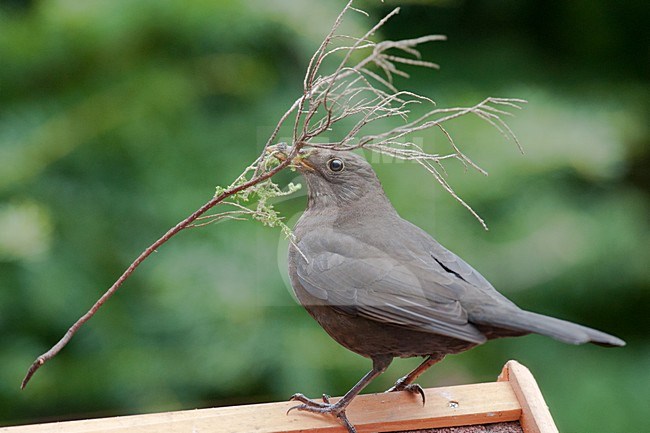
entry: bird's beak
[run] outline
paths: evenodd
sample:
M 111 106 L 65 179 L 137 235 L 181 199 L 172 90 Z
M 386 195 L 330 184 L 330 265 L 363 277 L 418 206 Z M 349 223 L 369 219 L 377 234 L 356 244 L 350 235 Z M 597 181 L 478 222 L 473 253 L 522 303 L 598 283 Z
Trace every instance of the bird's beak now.
M 290 166 L 294 167 L 299 170 L 315 171 L 315 168 L 306 158 L 307 155 L 303 154 L 299 154 L 292 159 Z M 278 160 L 283 161 L 287 160 L 287 155 L 284 151 L 276 148 L 273 154 Z
M 299 155 L 293 158 L 291 165 L 295 166 L 298 170 L 303 170 L 312 171 L 310 172 L 316 171 L 315 168 L 310 161 L 306 159 L 306 155 L 300 155 L 299 153 Z

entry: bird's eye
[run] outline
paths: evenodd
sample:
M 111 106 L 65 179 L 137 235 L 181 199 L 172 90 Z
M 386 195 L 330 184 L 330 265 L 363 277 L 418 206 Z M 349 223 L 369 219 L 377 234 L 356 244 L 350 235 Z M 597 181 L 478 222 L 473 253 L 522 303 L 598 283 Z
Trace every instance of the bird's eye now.
M 337 158 L 331 158 L 327 163 L 327 165 L 330 171 L 335 172 L 339 172 L 343 170 L 344 166 L 344 164 L 342 160 Z

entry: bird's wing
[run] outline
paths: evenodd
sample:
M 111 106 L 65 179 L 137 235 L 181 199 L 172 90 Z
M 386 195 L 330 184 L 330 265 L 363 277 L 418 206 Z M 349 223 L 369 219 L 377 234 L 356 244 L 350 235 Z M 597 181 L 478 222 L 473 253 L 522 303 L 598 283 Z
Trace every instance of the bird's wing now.
M 468 321 L 468 316 L 458 299 L 457 278 L 441 269 L 430 268 L 423 271 L 421 262 L 412 267 L 401 258 L 337 232 L 336 236 L 310 236 L 309 242 L 300 241 L 297 246 L 301 253 L 296 256 L 296 276 L 306 291 L 320 301 L 347 314 L 359 315 L 368 319 L 400 326 L 419 331 L 439 334 L 475 343 L 483 343 L 487 338 Z
M 433 259 L 436 263 L 434 267 L 438 266 L 454 279 L 454 281 L 460 284 L 460 290 L 459 294 L 467 309 L 471 304 L 497 303 L 505 307 L 519 309 L 516 305 L 496 290 L 487 279 L 461 258 L 443 246 L 421 228 L 405 220 L 401 220 L 402 227 L 407 233 L 409 238 L 418 240 L 420 245 L 409 247 L 409 254 L 418 262 L 426 262 L 425 266 L 432 266 L 429 259 Z

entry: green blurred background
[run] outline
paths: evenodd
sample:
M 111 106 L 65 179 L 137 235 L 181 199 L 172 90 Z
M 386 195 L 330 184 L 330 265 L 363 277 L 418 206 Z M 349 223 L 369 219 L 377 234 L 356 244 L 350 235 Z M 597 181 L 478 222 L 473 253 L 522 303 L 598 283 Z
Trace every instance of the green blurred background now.
M 153 255 L 58 357 L 38 372 L 25 392 L 18 389 L 21 378 L 33 358 L 51 346 L 148 244 L 211 197 L 216 185 L 227 185 L 257 155 L 279 117 L 301 91 L 302 75 L 308 60 L 342 6 L 343 1 L 109 0 L 2 0 L 0 12 L 0 425 L 284 400 L 294 393 L 342 395 L 370 366 L 370 362 L 336 345 L 293 300 L 285 281 L 285 244 L 278 231 L 249 222 L 230 222 L 183 232 Z M 446 360 L 422 377 L 421 385 L 432 386 L 494 380 L 507 359 L 517 359 L 533 371 L 562 432 L 650 432 L 649 248 L 650 140 L 650 3 L 643 1 L 386 1 L 360 1 L 371 17 L 351 13 L 343 28 L 358 35 L 396 5 L 404 8 L 383 30 L 382 37 L 401 38 L 443 32 L 450 40 L 425 46 L 424 56 L 443 65 L 439 72 L 408 69 L 413 78 L 400 84 L 435 99 L 441 107 L 472 104 L 488 96 L 527 98 L 529 105 L 509 122 L 525 148 L 525 155 L 482 122 L 467 117 L 448 125 L 458 144 L 491 174 L 487 177 L 448 163 L 449 181 L 489 224 L 488 232 L 417 166 L 371 158 L 397 210 L 471 263 L 501 291 L 524 307 L 607 330 L 629 342 L 625 349 L 568 346 L 540 336 L 496 341 Z M 399 359 L 367 391 L 381 391 L 420 361 Z M 304 192 L 276 206 L 293 222 L 305 205 Z M 438 132 L 418 137 L 431 149 L 447 149 Z M 280 184 L 294 179 L 294 172 L 279 175 Z

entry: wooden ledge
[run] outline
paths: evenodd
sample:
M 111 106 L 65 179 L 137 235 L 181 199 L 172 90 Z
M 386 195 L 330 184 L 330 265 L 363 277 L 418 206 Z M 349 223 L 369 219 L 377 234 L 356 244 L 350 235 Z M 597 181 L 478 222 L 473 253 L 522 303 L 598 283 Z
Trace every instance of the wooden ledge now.
M 558 433 L 537 385 L 528 369 L 515 361 L 508 361 L 496 382 L 425 389 L 426 405 L 422 405 L 419 396 L 403 392 L 362 395 L 353 400 L 347 411 L 349 419 L 356 427 L 359 433 L 374 432 L 392 432 L 442 427 L 475 425 L 509 421 L 519 421 L 525 433 Z M 292 411 L 287 416 L 286 411 L 297 403 L 294 402 L 273 403 L 139 415 L 0 428 L 1 433 L 122 433 L 126 432 L 149 433 L 205 432 L 216 433 L 247 433 L 251 432 L 268 433 L 286 432 L 333 433 L 346 431 L 336 419 L 303 412 Z

